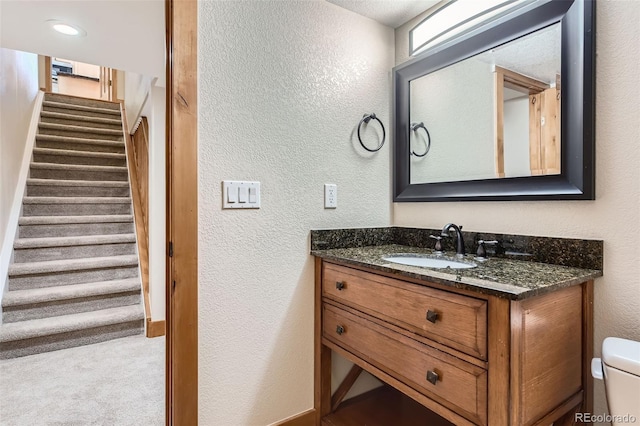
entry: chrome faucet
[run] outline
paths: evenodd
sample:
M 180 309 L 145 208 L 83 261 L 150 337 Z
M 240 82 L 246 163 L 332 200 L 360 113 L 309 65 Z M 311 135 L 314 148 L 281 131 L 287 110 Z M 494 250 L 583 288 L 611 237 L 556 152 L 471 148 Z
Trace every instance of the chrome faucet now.
M 462 229 L 462 226 L 459 227 L 453 223 L 449 223 L 442 228 L 441 235 L 444 237 L 449 237 L 449 231 L 453 228 L 456 233 L 457 243 L 457 251 L 456 249 L 457 256 L 461 257 L 465 255 L 466 251 L 465 250 L 465 245 L 461 229 Z

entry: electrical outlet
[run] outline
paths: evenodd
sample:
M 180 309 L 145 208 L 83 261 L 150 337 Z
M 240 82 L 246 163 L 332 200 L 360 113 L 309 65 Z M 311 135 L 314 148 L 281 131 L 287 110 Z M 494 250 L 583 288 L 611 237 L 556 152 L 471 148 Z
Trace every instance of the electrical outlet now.
M 337 184 L 325 184 L 325 190 L 324 205 L 325 209 L 333 209 L 337 208 Z

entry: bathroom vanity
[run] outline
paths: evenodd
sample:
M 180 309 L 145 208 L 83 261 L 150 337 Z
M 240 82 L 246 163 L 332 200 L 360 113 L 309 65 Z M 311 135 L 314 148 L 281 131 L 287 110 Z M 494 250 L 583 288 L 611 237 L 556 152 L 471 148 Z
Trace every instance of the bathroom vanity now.
M 363 247 L 311 250 L 315 257 L 315 405 L 318 425 L 385 424 L 385 418 L 394 420 L 387 424 L 522 425 L 573 424 L 574 412 L 591 412 L 593 391 L 590 367 L 593 350 L 593 279 L 601 275 L 601 270 L 579 268 L 502 258 L 492 258 L 468 269 L 437 269 L 403 265 L 383 260 L 390 255 L 436 257 L 430 249 L 390 244 Z M 340 404 L 362 370 L 369 372 L 387 385 Z M 331 356 L 333 350 L 355 365 L 331 396 Z M 466 256 L 464 262 L 474 262 L 473 256 Z

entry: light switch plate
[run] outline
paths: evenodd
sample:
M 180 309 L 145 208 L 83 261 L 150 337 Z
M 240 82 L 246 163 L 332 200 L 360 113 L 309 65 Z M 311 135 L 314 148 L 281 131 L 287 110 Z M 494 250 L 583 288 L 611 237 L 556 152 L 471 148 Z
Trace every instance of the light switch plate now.
M 260 182 L 242 181 L 226 181 L 223 182 L 223 209 L 256 209 L 260 208 Z
M 324 205 L 325 209 L 333 209 L 337 208 L 337 184 L 325 184 L 325 190 Z

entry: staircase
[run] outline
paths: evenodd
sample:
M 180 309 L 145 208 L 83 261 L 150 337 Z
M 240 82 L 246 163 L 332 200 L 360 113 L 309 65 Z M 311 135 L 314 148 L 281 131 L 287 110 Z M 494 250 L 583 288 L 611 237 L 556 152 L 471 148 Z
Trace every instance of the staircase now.
M 20 217 L 18 235 L 14 243 L 14 258 L 8 272 L 8 289 L 2 299 L 2 324 L 0 328 L 0 359 L 10 358 L 94 343 L 143 332 L 144 311 L 141 302 L 141 290 L 120 106 L 114 103 L 46 93 Z

